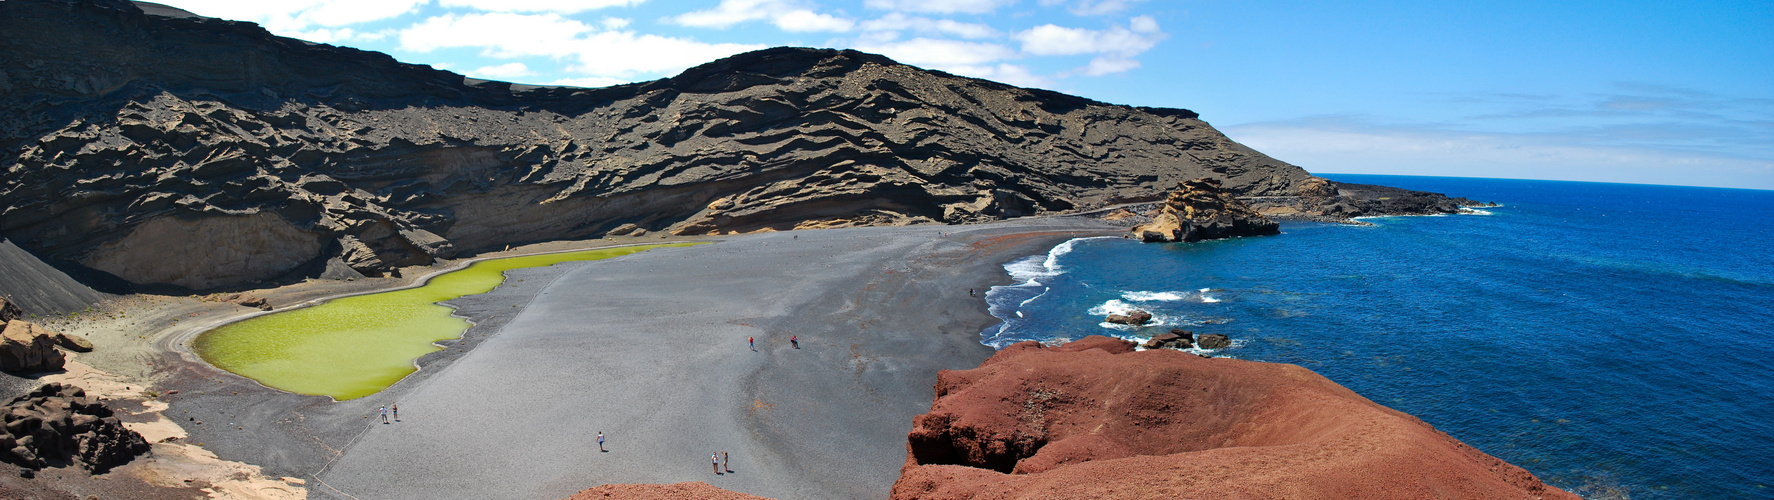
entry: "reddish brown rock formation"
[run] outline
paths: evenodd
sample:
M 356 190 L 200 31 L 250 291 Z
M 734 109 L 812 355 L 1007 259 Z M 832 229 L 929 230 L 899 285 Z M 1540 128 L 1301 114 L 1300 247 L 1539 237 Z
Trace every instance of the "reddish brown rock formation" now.
M 1182 182 L 1172 191 L 1152 222 L 1135 227 L 1131 232 L 1147 242 L 1187 242 L 1234 237 L 1279 234 L 1278 224 L 1266 218 L 1222 188 L 1220 181 L 1209 177 Z
M 1258 498 L 1578 498 L 1541 482 L 1528 472 L 1469 447 L 1409 415 L 1378 405 L 1304 368 L 1292 365 L 1203 358 L 1172 350 L 1133 351 L 1133 343 L 1102 337 L 1092 337 L 1050 349 L 1030 341 L 1007 347 L 974 370 L 941 372 L 936 388 L 937 399 L 930 412 L 917 418 L 910 437 L 908 462 L 893 490 L 894 499 L 1247 497 Z
M 720 489 L 703 482 L 684 482 L 671 484 L 628 484 L 604 485 L 584 490 L 568 498 L 567 500 L 618 499 L 631 500 L 770 500 L 766 498 Z

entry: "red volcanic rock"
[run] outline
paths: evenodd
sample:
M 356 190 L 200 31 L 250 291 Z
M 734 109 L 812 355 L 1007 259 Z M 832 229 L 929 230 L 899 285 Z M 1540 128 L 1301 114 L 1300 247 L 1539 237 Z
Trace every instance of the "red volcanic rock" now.
M 975 370 L 941 372 L 936 388 L 937 399 L 929 413 L 919 416 L 909 437 L 909 458 L 891 495 L 895 499 L 1034 498 L 1471 498 L 1578 498 L 1545 484 L 1526 471 L 1471 448 L 1411 416 L 1374 403 L 1300 366 L 1197 356 L 1173 350 L 1132 351 L 1133 343 L 1102 337 L 1091 337 L 1051 349 L 1030 341 L 1007 347 Z
M 767 498 L 734 492 L 718 488 L 703 482 L 682 482 L 671 484 L 620 484 L 600 486 L 580 491 L 566 500 L 619 499 L 630 500 L 771 500 Z

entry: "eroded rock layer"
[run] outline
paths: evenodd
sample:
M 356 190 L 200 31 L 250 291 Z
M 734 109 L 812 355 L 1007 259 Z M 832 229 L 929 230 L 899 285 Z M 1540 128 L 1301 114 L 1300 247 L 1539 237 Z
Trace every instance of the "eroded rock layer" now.
M 148 450 L 149 446 L 139 434 L 124 427 L 111 410 L 102 404 L 87 398 L 83 389 L 51 382 L 13 400 L 0 409 L 5 424 L 0 430 L 0 459 L 28 469 L 40 469 L 51 466 L 76 465 L 92 473 L 103 473 L 114 467 L 127 463 Z
M 974 370 L 942 372 L 936 385 L 937 399 L 930 412 L 917 418 L 910 437 L 908 462 L 892 493 L 895 499 L 1029 498 L 1578 498 L 1546 485 L 1526 471 L 1463 444 L 1415 418 L 1374 403 L 1306 369 L 1292 365 L 1202 357 L 1167 349 L 1134 352 L 1133 343 L 1104 337 L 1089 337 L 1055 348 L 1028 341 L 1007 347 Z
M 1254 211 L 1251 207 L 1224 190 L 1220 182 L 1212 178 L 1202 178 L 1179 183 L 1169 195 L 1152 222 L 1134 227 L 1131 232 L 1146 242 L 1188 242 L 1246 236 L 1279 235 L 1279 225 Z
M 779 48 L 732 56 L 663 80 L 601 89 L 526 86 L 475 80 L 363 51 L 276 37 L 254 24 L 187 16 L 159 7 L 152 16 L 121 0 L 11 0 L 0 3 L 0 197 L 0 232 L 39 256 L 139 283 L 206 289 L 233 287 L 296 274 L 367 274 L 511 243 L 664 231 L 682 234 L 936 221 L 958 223 L 1090 208 L 1131 200 L 1156 200 L 1180 180 L 1214 176 L 1233 194 L 1297 199 L 1310 174 L 1231 141 L 1187 110 L 1127 107 L 920 69 L 855 51 Z

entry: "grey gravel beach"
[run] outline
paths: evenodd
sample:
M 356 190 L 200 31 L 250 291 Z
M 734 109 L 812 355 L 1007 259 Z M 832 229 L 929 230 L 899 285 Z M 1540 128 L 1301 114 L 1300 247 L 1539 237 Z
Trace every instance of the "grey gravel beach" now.
M 659 249 L 614 259 L 512 271 L 499 290 L 450 302 L 477 324 L 465 337 L 420 360 L 421 371 L 374 396 L 344 402 L 280 393 L 221 372 L 183 376 L 187 388 L 219 384 L 174 404 L 168 415 L 180 420 L 221 419 L 253 423 L 255 429 L 195 425 L 191 438 L 227 459 L 265 465 L 268 472 L 306 478 L 312 498 L 561 498 L 600 484 L 702 481 L 730 490 L 782 499 L 885 498 L 900 472 L 913 417 L 929 409 L 937 370 L 974 368 L 993 351 L 980 343 L 979 331 L 996 322 L 968 291 L 1008 282 L 1001 263 L 1046 250 L 1066 239 L 1122 230 L 1091 218 L 1042 218 L 981 225 L 859 228 L 736 235 L 693 247 Z M 715 451 L 730 454 L 732 473 L 715 474 L 707 459 Z M 375 408 L 398 401 L 401 421 L 381 425 Z M 598 432 L 607 436 L 606 452 L 598 452 Z

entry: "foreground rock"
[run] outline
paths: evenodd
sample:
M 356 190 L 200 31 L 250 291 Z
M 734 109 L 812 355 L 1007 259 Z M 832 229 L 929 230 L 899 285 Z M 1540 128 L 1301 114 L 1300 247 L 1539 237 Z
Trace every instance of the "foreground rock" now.
M 1279 234 L 1279 225 L 1258 213 L 1223 188 L 1219 180 L 1210 177 L 1180 182 L 1169 195 L 1152 222 L 1134 227 L 1132 232 L 1146 242 L 1189 242 L 1236 237 Z
M 1212 175 L 1238 196 L 1295 196 L 1310 173 L 1237 144 L 1187 110 L 1122 106 L 914 68 L 877 55 L 848 51 L 781 48 L 742 54 L 687 70 L 674 78 L 600 89 L 531 86 L 474 80 L 374 53 L 277 37 L 256 25 L 190 16 L 165 7 L 151 15 L 123 0 L 8 0 L 0 6 L 0 171 L 0 232 L 38 255 L 132 283 L 207 289 L 352 270 L 366 276 L 511 243 L 664 232 L 682 234 L 931 222 L 966 223 L 1156 200 L 1179 181 Z
M 91 473 L 102 474 L 114 467 L 128 463 L 135 457 L 149 450 L 150 446 L 139 434 L 124 427 L 109 408 L 86 397 L 84 391 L 77 387 L 51 383 L 13 400 L 0 410 L 5 425 L 0 430 L 0 460 L 33 470 L 52 466 L 77 465 Z
M 936 387 L 937 399 L 930 412 L 917 418 L 909 439 L 909 458 L 892 495 L 895 499 L 1020 498 L 1578 498 L 1541 482 L 1528 472 L 1469 447 L 1413 417 L 1378 405 L 1308 370 L 1292 365 L 1203 358 L 1172 350 L 1132 351 L 1132 343 L 1101 337 L 1048 348 L 1029 341 L 1007 347 L 974 370 L 941 372 Z
M 1164 348 L 1177 349 L 1188 349 L 1194 347 L 1194 334 L 1188 331 L 1179 329 L 1174 329 L 1169 332 L 1161 334 L 1155 335 L 1141 346 L 1148 349 Z
M 706 483 L 698 481 L 669 484 L 627 484 L 605 485 L 583 490 L 566 500 L 594 500 L 609 499 L 642 500 L 768 500 L 767 498 L 720 489 Z
M 56 349 L 58 334 L 30 322 L 15 319 L 4 324 L 4 331 L 0 333 L 0 371 L 25 374 L 55 371 L 62 369 L 65 362 L 65 356 Z

